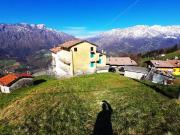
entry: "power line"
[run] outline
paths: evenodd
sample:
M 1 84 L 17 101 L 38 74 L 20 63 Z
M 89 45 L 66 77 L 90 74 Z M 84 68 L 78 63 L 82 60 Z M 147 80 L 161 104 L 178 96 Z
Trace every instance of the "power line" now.
M 111 22 L 105 25 L 105 26 L 109 26 L 115 22 L 123 15 L 130 10 L 140 2 L 140 0 L 136 0 L 125 9 L 121 12 L 113 19 L 112 20 Z

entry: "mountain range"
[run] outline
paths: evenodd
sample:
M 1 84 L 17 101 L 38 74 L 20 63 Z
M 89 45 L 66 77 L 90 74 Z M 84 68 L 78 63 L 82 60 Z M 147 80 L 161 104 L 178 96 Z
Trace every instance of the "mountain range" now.
M 49 49 L 55 45 L 60 44 L 58 43 L 63 43 L 66 41 L 73 39 L 74 37 L 65 33 L 56 31 L 48 28 L 43 24 L 37 24 L 39 25 L 31 24 L 21 23 L 19 24 L 0 24 L 0 57 L 7 58 L 9 57 L 25 58 L 30 55 L 32 55 L 36 52 L 42 49 Z
M 180 26 L 161 26 L 157 25 L 151 26 L 143 25 L 139 25 L 137 26 L 121 29 L 112 29 L 112 30 L 101 33 L 99 35 L 86 39 L 97 44 L 101 47 L 100 48 L 105 50 L 109 53 L 111 54 L 126 53 L 140 53 L 163 48 L 167 48 L 172 46 L 176 44 L 180 44 Z
M 142 25 L 121 29 L 119 28 L 115 29 L 101 33 L 98 35 L 85 39 L 96 44 L 100 47 L 98 48 L 105 50 L 108 54 L 131 53 L 140 53 L 148 51 L 153 50 L 170 47 L 176 44 L 180 44 L 180 26 L 162 26 L 156 25 L 152 26 Z M 10 57 L 21 58 L 26 58 L 27 56 L 31 56 L 41 50 L 44 49 L 48 50 L 58 44 L 74 39 L 75 37 L 71 35 L 61 32 L 48 28 L 43 24 L 36 24 L 38 25 L 32 24 L 21 23 L 17 24 L 0 24 L 0 57 L 6 58 Z

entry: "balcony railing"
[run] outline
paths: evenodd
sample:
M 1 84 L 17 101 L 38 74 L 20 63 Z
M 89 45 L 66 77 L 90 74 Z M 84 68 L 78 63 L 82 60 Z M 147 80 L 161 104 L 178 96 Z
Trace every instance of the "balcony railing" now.
M 57 66 L 59 66 L 59 68 L 66 72 L 70 72 L 70 66 L 63 63 L 61 63 Z
M 61 58 L 63 57 L 59 58 L 59 60 L 66 64 L 70 65 L 72 61 L 71 60 L 70 58 Z

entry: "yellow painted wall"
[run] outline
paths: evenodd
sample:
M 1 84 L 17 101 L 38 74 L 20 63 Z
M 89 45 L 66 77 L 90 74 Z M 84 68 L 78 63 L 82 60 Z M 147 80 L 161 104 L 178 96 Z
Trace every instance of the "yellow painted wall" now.
M 180 75 L 180 68 L 173 68 L 173 75 Z
M 180 68 L 158 68 L 159 70 L 164 71 L 172 71 L 172 74 L 175 75 L 180 75 Z
M 73 54 L 73 61 L 72 66 L 74 67 L 74 71 L 75 75 L 76 73 L 85 72 L 83 73 L 91 72 L 95 72 L 96 69 L 96 53 L 95 54 L 95 55 L 92 59 L 90 56 L 91 52 L 91 47 L 93 47 L 94 48 L 94 52 L 96 52 L 96 49 L 97 49 L 96 46 L 93 45 L 87 42 L 82 42 L 84 43 L 81 43 L 71 48 L 70 50 Z M 91 66 L 90 68 L 90 63 L 91 61 L 95 61 L 93 69 Z M 74 48 L 77 48 L 77 52 L 74 51 Z
M 159 70 L 164 71 L 173 71 L 173 68 L 158 68 Z
M 103 54 L 102 59 L 102 64 L 100 65 L 105 66 L 106 66 L 106 60 L 107 62 L 106 56 L 107 55 Z

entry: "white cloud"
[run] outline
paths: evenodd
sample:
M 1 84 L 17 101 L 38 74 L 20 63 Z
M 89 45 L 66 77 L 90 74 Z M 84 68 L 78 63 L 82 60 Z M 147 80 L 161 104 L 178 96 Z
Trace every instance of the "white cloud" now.
M 100 33 L 104 31 L 96 30 L 91 30 L 86 27 L 79 27 L 69 26 L 65 26 L 67 27 L 62 27 L 64 28 L 60 30 L 68 34 L 70 34 L 78 38 L 84 38 L 91 37 Z

